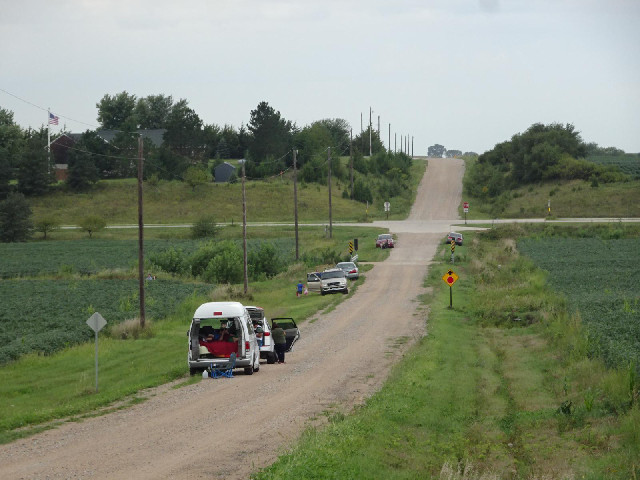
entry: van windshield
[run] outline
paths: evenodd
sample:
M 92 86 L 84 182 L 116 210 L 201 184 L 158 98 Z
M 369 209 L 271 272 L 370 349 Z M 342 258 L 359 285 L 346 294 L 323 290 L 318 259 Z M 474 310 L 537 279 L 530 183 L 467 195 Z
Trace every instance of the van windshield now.
M 341 278 L 345 277 L 345 275 L 344 271 L 340 270 L 338 271 L 334 271 L 326 272 L 326 271 L 322 273 L 322 277 L 323 279 L 332 278 Z

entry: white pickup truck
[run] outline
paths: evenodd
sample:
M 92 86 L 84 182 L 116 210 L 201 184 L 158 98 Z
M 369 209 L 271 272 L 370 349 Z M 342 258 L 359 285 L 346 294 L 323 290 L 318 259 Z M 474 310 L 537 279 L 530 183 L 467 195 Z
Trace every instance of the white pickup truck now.
M 348 294 L 348 288 L 346 275 L 344 271 L 340 269 L 334 268 L 325 270 L 322 272 L 312 272 L 307 275 L 307 287 L 310 292 L 318 292 L 324 295 L 328 293 L 335 293 L 339 292 L 344 294 Z

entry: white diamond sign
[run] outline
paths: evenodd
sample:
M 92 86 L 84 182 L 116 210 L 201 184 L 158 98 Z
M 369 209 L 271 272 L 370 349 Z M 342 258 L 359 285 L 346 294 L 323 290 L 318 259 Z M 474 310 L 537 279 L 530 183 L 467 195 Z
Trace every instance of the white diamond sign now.
M 86 322 L 89 327 L 96 333 L 100 331 L 108 322 L 103 318 L 101 314 L 96 311 Z

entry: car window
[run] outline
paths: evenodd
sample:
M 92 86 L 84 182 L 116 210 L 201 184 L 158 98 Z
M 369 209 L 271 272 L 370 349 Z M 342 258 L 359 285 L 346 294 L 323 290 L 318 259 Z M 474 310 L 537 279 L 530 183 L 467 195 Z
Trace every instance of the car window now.
M 340 271 L 323 272 L 323 278 L 343 278 L 345 275 L 343 270 L 338 270 Z

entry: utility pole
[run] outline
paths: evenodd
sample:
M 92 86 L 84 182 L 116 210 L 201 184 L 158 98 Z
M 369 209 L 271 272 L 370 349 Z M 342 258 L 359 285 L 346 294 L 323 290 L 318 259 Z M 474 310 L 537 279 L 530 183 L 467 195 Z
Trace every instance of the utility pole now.
M 388 141 L 388 150 L 390 154 L 391 152 L 391 145 L 390 141 L 391 133 L 391 125 L 389 122 L 388 136 L 389 140 Z
M 354 187 L 353 166 L 353 152 L 352 133 L 352 129 L 350 129 L 350 188 L 351 186 L 350 191 L 351 193 L 350 198 L 353 199 L 354 197 Z
M 294 190 L 294 211 L 295 233 L 295 260 L 297 261 L 299 258 L 299 243 L 298 220 L 298 215 L 297 192 L 297 162 L 296 158 L 297 154 L 297 150 L 293 149 L 293 168 Z
M 394 153 L 397 153 L 397 134 L 398 133 L 394 132 Z
M 245 179 L 245 166 L 247 160 L 243 159 L 242 164 L 242 199 L 243 221 L 243 261 L 244 283 L 244 294 L 246 295 L 248 292 L 248 277 L 247 254 L 247 246 L 246 223 L 246 202 Z
M 145 279 L 144 274 L 144 255 L 143 210 L 143 139 L 140 134 L 138 137 L 138 170 L 137 174 L 138 188 L 138 217 L 139 239 L 138 265 L 139 283 L 139 295 L 140 317 L 140 327 L 145 328 L 145 292 L 144 283 Z
M 332 210 L 331 187 L 331 156 L 330 147 L 328 147 L 328 183 L 329 205 L 329 238 L 332 238 Z
M 378 137 L 380 137 L 380 115 L 378 115 L 378 127 L 377 129 Z
M 364 141 L 363 124 L 363 115 L 361 111 L 361 150 L 364 156 Z
M 411 140 L 411 155 L 413 158 L 414 154 L 414 138 L 412 135 Z
M 370 106 L 370 110 L 369 129 L 369 155 L 371 158 L 372 154 L 372 109 Z

